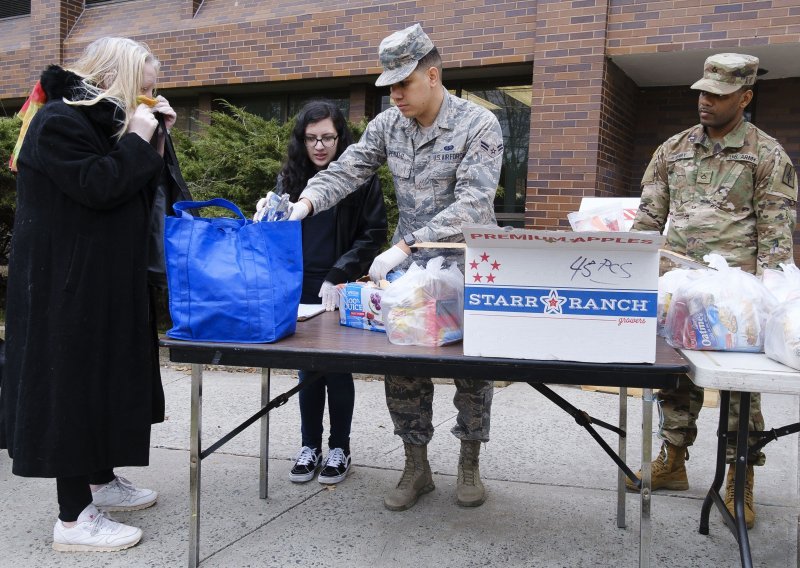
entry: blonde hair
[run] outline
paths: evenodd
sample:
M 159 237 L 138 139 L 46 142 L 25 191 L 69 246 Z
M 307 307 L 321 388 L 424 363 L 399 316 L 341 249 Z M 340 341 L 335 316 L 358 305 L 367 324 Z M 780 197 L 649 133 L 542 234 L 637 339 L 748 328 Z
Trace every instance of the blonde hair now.
M 85 91 L 85 99 L 72 101 L 64 99 L 67 104 L 82 106 L 90 106 L 107 99 L 124 111 L 124 123 L 115 136 L 119 139 L 125 132 L 128 125 L 130 112 L 137 107 L 137 96 L 141 94 L 145 63 L 152 63 L 157 71 L 161 63 L 150 51 L 146 44 L 122 37 L 104 37 L 96 40 L 87 46 L 80 58 L 68 69 L 82 78 Z

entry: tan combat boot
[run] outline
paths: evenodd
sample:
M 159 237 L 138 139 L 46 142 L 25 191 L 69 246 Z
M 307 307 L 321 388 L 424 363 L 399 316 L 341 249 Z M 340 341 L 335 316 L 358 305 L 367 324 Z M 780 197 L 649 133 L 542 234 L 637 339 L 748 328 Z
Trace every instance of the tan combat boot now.
M 387 509 L 394 511 L 402 511 L 411 508 L 417 501 L 420 496 L 435 489 L 427 456 L 427 445 L 420 446 L 404 443 L 406 459 L 404 468 L 401 478 L 396 487 L 387 494 L 384 499 L 384 504 Z
M 651 463 L 651 489 L 687 490 L 689 487 L 685 463 L 688 458 L 688 448 L 684 446 L 675 446 L 664 440 L 658 457 Z M 633 491 L 639 491 L 631 480 L 626 478 L 626 488 Z M 641 480 L 641 470 L 636 475 Z
M 754 468 L 752 464 L 748 464 L 746 477 L 744 501 L 744 513 L 747 530 L 753 528 L 755 519 L 754 502 L 753 490 L 754 488 Z M 734 507 L 734 490 L 735 492 L 734 480 L 735 464 L 731 464 L 728 469 L 726 484 L 725 503 L 727 508 L 731 515 L 735 518 Z
M 458 505 L 466 507 L 477 507 L 484 503 L 486 498 L 485 493 L 485 489 L 480 478 L 479 465 L 479 461 L 480 441 L 474 440 L 462 440 L 458 468 L 458 472 L 456 493 Z

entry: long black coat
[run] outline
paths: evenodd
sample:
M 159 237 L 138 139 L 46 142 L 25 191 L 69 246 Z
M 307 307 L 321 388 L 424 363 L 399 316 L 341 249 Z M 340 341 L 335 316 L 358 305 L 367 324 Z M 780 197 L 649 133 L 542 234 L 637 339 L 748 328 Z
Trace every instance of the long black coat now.
M 76 76 L 52 66 L 41 78 L 49 101 L 33 119 L 18 159 L 17 204 L 9 268 L 6 331 L 6 365 L 0 399 L 0 448 L 7 447 L 13 460 L 13 472 L 20 476 L 61 477 L 82 475 L 117 466 L 148 465 L 151 423 L 163 420 L 163 395 L 158 368 L 157 347 L 149 319 L 147 276 L 147 244 L 152 193 L 164 160 L 149 144 L 133 133 L 114 140 L 116 107 L 107 102 L 81 108 L 65 104 L 60 97 L 77 97 Z

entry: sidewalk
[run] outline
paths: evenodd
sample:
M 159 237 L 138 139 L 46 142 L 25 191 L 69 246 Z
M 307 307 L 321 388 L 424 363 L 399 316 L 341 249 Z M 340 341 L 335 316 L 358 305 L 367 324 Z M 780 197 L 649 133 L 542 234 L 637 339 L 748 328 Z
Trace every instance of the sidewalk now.
M 462 509 L 454 501 L 458 441 L 448 432 L 455 419 L 452 384 L 436 384 L 433 416 L 438 429 L 428 450 L 437 488 L 409 511 L 394 513 L 383 508 L 383 494 L 396 483 L 403 463 L 402 443 L 393 433 L 381 381 L 357 380 L 352 436 L 354 468 L 347 480 L 330 489 L 314 481 L 298 486 L 286 478 L 299 444 L 299 412 L 295 399 L 271 413 L 269 500 L 258 499 L 258 428 L 255 424 L 202 463 L 201 566 L 209 568 L 309 566 L 372 567 L 585 567 L 638 565 L 638 495 L 627 497 L 627 529 L 616 529 L 616 466 L 581 426 L 524 383 L 496 389 L 492 414 L 492 441 L 482 448 L 481 467 L 489 498 L 482 508 Z M 189 410 L 190 382 L 188 367 L 162 367 L 167 403 L 167 421 L 153 427 L 151 467 L 118 470 L 137 484 L 160 491 L 159 503 L 150 510 L 115 514 L 116 518 L 144 529 L 144 539 L 135 548 L 112 554 L 58 553 L 51 550 L 52 528 L 57 512 L 54 481 L 11 476 L 8 454 L 0 451 L 0 567 L 185 567 L 188 561 Z M 700 507 L 712 478 L 717 408 L 705 408 L 700 415 L 698 440 L 688 462 L 691 490 L 684 492 L 657 492 L 652 500 L 653 567 L 738 566 L 738 549 L 716 511 L 712 511 L 710 536 L 698 534 Z M 757 523 L 750 535 L 754 567 L 797 567 L 798 512 L 798 436 L 787 436 L 767 446 L 767 465 L 756 472 Z M 203 438 L 205 447 L 258 410 L 260 375 L 255 372 L 213 370 L 204 374 Z M 553 387 L 559 394 L 601 420 L 616 424 L 618 396 L 566 387 Z M 800 413 L 796 396 L 763 395 L 768 429 L 797 421 Z M 635 471 L 639 463 L 641 406 L 639 399 L 629 398 L 628 462 Z M 289 389 L 296 380 L 286 376 L 272 376 L 272 396 Z M 602 436 L 616 448 L 616 437 L 600 429 Z

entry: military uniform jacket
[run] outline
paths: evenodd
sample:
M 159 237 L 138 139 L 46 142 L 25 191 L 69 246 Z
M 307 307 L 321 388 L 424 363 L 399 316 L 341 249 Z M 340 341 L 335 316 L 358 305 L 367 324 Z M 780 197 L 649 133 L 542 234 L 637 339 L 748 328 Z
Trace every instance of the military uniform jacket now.
M 725 257 L 729 264 L 760 275 L 764 268 L 777 268 L 780 262 L 793 262 L 793 233 L 796 221 L 797 180 L 794 166 L 784 150 L 776 140 L 748 122 L 743 121 L 715 145 L 706 134 L 702 125 L 697 125 L 670 138 L 656 150 L 642 179 L 642 198 L 633 229 L 663 231 L 668 216 L 672 218 L 667 234 L 667 248 L 701 261 L 705 254 L 715 252 Z
M 443 103 L 431 129 L 425 134 L 414 119 L 405 118 L 396 107 L 388 108 L 369 123 L 360 141 L 348 147 L 338 160 L 312 178 L 301 196 L 310 200 L 315 212 L 327 209 L 364 183 L 386 161 L 393 176 L 399 211 L 399 222 L 391 243 L 397 243 L 401 237 L 412 232 L 417 241 L 463 241 L 462 223 L 496 224 L 493 203 L 501 168 L 503 148 L 502 130 L 496 117 L 489 111 L 475 104 L 451 95 L 445 90 Z

